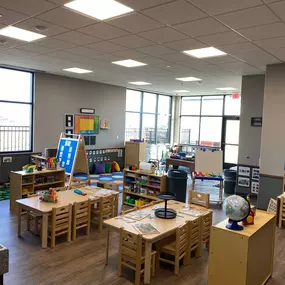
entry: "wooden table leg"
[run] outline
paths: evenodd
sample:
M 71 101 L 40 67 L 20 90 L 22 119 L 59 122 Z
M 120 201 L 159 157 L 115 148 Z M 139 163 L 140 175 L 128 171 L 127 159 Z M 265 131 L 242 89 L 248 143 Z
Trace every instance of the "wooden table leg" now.
M 18 237 L 22 236 L 21 235 L 21 220 L 22 208 L 19 204 L 18 207 Z
M 109 235 L 110 235 L 109 231 L 109 227 L 107 227 L 107 237 L 106 250 L 106 254 L 105 265 L 108 265 L 109 249 Z
M 47 248 L 48 238 L 48 216 L 47 214 L 43 214 L 42 219 L 42 238 L 41 236 L 42 240 L 42 248 Z
M 146 241 L 145 244 L 145 261 L 144 278 L 144 284 L 150 284 L 151 270 L 151 258 L 152 246 L 152 242 L 150 241 Z

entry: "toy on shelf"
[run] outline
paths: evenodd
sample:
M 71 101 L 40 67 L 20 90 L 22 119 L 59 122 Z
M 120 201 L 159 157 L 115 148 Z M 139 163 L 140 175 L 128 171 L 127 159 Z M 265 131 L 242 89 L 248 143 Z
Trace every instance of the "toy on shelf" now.
M 56 203 L 58 198 L 57 192 L 52 188 L 51 188 L 48 190 L 44 191 L 40 197 L 38 198 L 43 202 L 45 202 Z
M 254 225 L 255 210 L 254 206 L 253 208 L 251 204 L 251 209 L 249 215 L 242 221 L 243 225 Z M 250 195 L 247 195 L 247 198 L 246 198 L 250 204 Z
M 132 166 L 129 166 L 129 170 L 134 171 L 138 170 L 138 167 L 134 165 L 130 165 Z
M 26 164 L 28 165 L 23 166 L 23 171 L 25 171 L 27 173 L 33 173 L 35 169 L 36 166 L 31 164 Z
M 53 170 L 57 169 L 58 159 L 55 157 L 49 157 L 51 158 L 47 158 L 46 161 L 46 169 L 49 170 Z

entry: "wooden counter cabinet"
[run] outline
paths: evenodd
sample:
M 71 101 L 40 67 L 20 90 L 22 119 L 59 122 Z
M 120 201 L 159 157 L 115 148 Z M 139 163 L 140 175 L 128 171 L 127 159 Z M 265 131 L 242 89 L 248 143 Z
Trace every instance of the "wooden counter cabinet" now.
M 228 219 L 212 227 L 211 231 L 209 263 L 208 280 L 208 285 L 264 285 L 272 275 L 273 263 L 276 219 L 274 214 L 256 210 L 255 224 L 246 226 L 243 231 L 235 231 L 229 230 L 225 227 L 228 221 Z

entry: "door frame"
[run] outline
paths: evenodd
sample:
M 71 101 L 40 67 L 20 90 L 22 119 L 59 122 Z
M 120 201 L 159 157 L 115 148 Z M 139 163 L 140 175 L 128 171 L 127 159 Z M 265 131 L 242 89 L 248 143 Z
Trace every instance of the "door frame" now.
M 226 137 L 226 124 L 228 120 L 236 120 L 240 121 L 240 116 L 223 116 L 222 123 L 222 133 L 221 144 L 221 148 L 223 151 L 223 167 L 224 169 L 228 169 L 232 167 L 237 165 L 238 164 L 226 163 L 225 160 L 225 149 L 226 141 L 225 143 Z M 231 144 L 234 145 L 236 144 Z M 229 145 L 231 145 L 230 143 Z

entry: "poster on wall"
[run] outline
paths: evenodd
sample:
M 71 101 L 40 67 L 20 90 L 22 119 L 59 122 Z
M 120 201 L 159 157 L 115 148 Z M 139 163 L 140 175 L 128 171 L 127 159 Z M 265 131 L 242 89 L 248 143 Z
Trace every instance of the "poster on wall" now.
M 252 168 L 252 179 L 257 180 L 259 180 L 259 175 L 260 171 L 259 168 Z
M 89 115 L 76 114 L 74 118 L 74 130 L 75 134 L 80 134 L 84 135 L 97 134 L 99 133 L 100 122 L 99 121 L 99 116 Z
M 256 194 L 260 193 L 259 192 L 259 182 L 252 181 L 251 186 L 251 193 Z
M 65 128 L 73 128 L 74 126 L 74 115 L 72 114 L 65 114 Z
M 238 177 L 238 186 L 245 187 L 250 187 L 250 179 L 245 177 Z
M 238 168 L 238 175 L 241 176 L 245 176 L 249 177 L 250 175 L 250 167 L 240 166 Z

